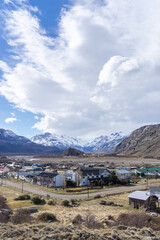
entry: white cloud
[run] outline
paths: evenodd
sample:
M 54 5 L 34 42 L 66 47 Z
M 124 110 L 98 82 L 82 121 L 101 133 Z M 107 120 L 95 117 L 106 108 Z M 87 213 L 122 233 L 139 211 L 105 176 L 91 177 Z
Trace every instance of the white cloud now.
M 159 122 L 160 116 L 159 110 L 160 98 L 160 84 L 159 80 L 160 66 L 160 37 L 160 14 L 159 16 L 160 6 L 158 0 L 127 0 L 104 0 L 102 1 L 88 0 L 81 1 L 79 0 L 67 10 L 62 10 L 58 33 L 58 37 L 54 38 L 49 37 L 44 28 L 40 25 L 40 21 L 31 6 L 27 6 L 27 2 L 11 11 L 5 11 L 5 27 L 4 31 L 8 44 L 12 47 L 12 51 L 14 55 L 15 62 L 14 66 L 1 61 L 0 66 L 3 72 L 3 76 L 0 87 L 0 93 L 22 110 L 27 110 L 36 114 L 40 113 L 43 117 L 33 126 L 39 129 L 45 131 L 49 130 L 76 136 L 94 136 L 108 132 L 120 130 L 127 132 L 146 123 L 155 123 Z
M 15 113 L 12 112 L 11 115 L 14 116 L 15 116 Z
M 15 118 L 7 118 L 6 120 L 5 118 L 5 123 L 9 123 L 7 124 L 12 123 L 18 120 Z

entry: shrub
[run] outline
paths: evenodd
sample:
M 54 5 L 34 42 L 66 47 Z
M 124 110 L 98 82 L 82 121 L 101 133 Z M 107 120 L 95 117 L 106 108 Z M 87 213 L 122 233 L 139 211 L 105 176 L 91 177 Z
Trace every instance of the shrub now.
M 29 211 L 26 209 L 18 209 L 16 213 L 11 217 L 11 222 L 14 224 L 31 223 L 32 221 L 32 217 L 30 215 Z
M 107 202 L 105 200 L 101 200 L 100 204 L 103 205 L 107 205 Z
M 79 206 L 80 204 L 80 202 L 76 199 L 71 199 L 71 202 L 72 206 Z
M 102 227 L 102 223 L 97 220 L 96 220 L 95 216 L 89 213 L 87 214 L 86 215 L 84 222 L 84 226 L 88 227 L 86 228 L 94 229 L 98 229 Z
M 112 171 L 110 175 L 109 176 L 108 181 L 109 179 L 109 185 L 113 185 L 119 182 L 117 177 L 115 171 Z
M 152 222 L 152 217 L 144 213 L 121 213 L 118 218 L 117 221 L 117 223 L 123 225 L 127 226 L 131 226 L 139 228 L 148 227 L 152 227 L 151 220 Z
M 48 203 L 48 205 L 52 205 L 55 206 L 56 205 L 56 201 L 54 200 L 49 200 Z
M 114 216 L 110 215 L 108 216 L 108 220 L 114 220 Z
M 69 180 L 67 180 L 66 183 L 66 187 L 76 187 L 76 185 L 77 185 L 75 181 Z
M 8 223 L 8 222 L 10 218 L 10 213 L 2 211 L 0 211 L 0 223 Z
M 46 204 L 46 203 L 45 199 L 42 198 L 38 196 L 36 196 L 31 199 L 34 204 L 37 205 L 42 205 Z
M 70 205 L 69 201 L 68 200 L 64 200 L 63 202 L 62 200 L 62 206 L 69 207 Z
M 47 212 L 42 212 L 44 213 L 39 214 L 37 219 L 40 221 L 45 222 L 51 221 L 54 222 L 58 221 L 55 215 L 51 213 Z
M 6 198 L 4 198 L 1 194 L 0 197 L 0 209 L 4 208 L 8 209 L 8 206 L 6 202 Z
M 20 196 L 14 199 L 15 200 L 30 200 L 31 196 L 30 198 L 30 195 L 20 195 Z
M 93 198 L 96 199 L 103 197 L 102 196 L 98 194 L 99 195 L 97 195 Z
M 72 224 L 77 225 L 79 225 L 83 223 L 81 222 L 85 222 L 84 221 L 81 215 L 79 214 L 72 220 Z

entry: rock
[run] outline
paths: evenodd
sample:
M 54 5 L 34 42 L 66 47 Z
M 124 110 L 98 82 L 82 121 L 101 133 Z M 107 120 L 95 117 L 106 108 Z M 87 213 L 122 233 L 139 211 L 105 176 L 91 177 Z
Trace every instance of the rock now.
M 118 236 L 119 235 L 113 234 L 111 235 L 112 239 L 117 240 L 123 240 Z
M 152 233 L 151 232 L 151 231 L 147 229 L 144 229 L 138 234 L 146 236 L 151 236 L 149 237 L 156 236 Z

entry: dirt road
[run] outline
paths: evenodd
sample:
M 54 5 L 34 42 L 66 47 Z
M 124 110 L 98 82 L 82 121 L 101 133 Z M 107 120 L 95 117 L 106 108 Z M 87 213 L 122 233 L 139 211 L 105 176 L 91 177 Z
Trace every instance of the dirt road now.
M 25 183 L 23 183 L 23 190 L 37 195 L 44 196 L 50 195 L 51 198 L 53 198 L 65 200 L 77 199 L 88 198 L 88 193 L 86 194 L 69 195 L 65 194 L 59 194 L 55 193 L 45 190 L 43 190 L 35 186 Z M 96 194 L 106 195 L 110 195 L 119 194 L 127 192 L 131 192 L 137 190 L 146 190 L 146 185 L 138 185 L 134 186 L 124 186 L 111 188 L 103 189 L 97 192 L 93 193 L 89 193 L 89 197 L 98 195 Z M 6 180 L 5 183 L 6 185 L 11 186 L 14 188 L 22 189 L 22 183 L 17 183 Z M 152 183 L 154 184 L 150 184 L 149 186 L 160 186 L 160 183 Z

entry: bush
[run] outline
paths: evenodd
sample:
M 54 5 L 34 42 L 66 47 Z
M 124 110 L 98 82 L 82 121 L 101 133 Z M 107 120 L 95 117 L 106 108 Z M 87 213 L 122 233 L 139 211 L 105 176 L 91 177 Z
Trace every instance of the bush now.
M 6 202 L 6 198 L 4 198 L 1 194 L 0 197 L 0 209 L 4 208 L 8 209 L 8 206 Z
M 81 215 L 79 214 L 72 220 L 72 224 L 77 225 L 79 225 L 83 223 L 84 221 Z
M 64 200 L 63 202 L 62 200 L 62 206 L 69 207 L 70 205 L 69 201 L 68 200 Z
M 30 200 L 31 196 L 30 198 L 30 195 L 20 195 L 20 196 L 14 199 L 15 200 Z
M 56 205 L 56 201 L 54 200 L 49 200 L 48 203 L 48 205 L 52 205 L 55 206 Z
M 110 215 L 108 216 L 108 220 L 114 220 L 114 216 Z
M 31 199 L 34 204 L 37 205 L 42 205 L 46 204 L 46 203 L 45 199 L 42 198 L 38 196 L 36 196 Z
M 100 204 L 103 205 L 107 205 L 107 202 L 105 200 L 101 200 Z
M 118 218 L 116 224 L 118 224 L 128 226 L 132 226 L 138 228 L 149 227 L 153 227 L 153 225 L 151 223 L 153 218 L 150 216 L 144 213 L 121 213 Z M 158 224 L 159 226 L 159 223 Z
M 102 196 L 98 194 L 99 195 L 97 195 L 93 198 L 96 199 L 103 197 Z
M 80 202 L 76 199 L 71 199 L 71 202 L 72 206 L 79 206 L 80 204 Z
M 67 180 L 66 183 L 66 187 L 76 187 L 76 185 L 77 185 L 75 181 L 69 180 Z
M 14 224 L 31 223 L 32 221 L 32 217 L 30 215 L 29 211 L 26 209 L 18 209 L 16 213 L 11 217 L 11 222 Z
M 57 222 L 58 221 L 55 215 L 51 213 L 46 212 L 42 212 L 44 213 L 39 214 L 37 219 L 40 221 L 45 222 L 52 221 L 53 222 Z
M 8 222 L 10 218 L 10 213 L 2 211 L 0 211 L 0 223 L 8 223 Z
M 112 171 L 110 175 L 109 176 L 108 181 L 109 179 L 109 185 L 113 185 L 118 183 L 119 181 L 116 175 L 115 171 Z
M 102 227 L 102 223 L 97 220 L 96 220 L 95 216 L 89 213 L 87 214 L 86 215 L 84 222 L 84 226 L 88 227 L 86 228 L 94 229 L 98 229 Z

